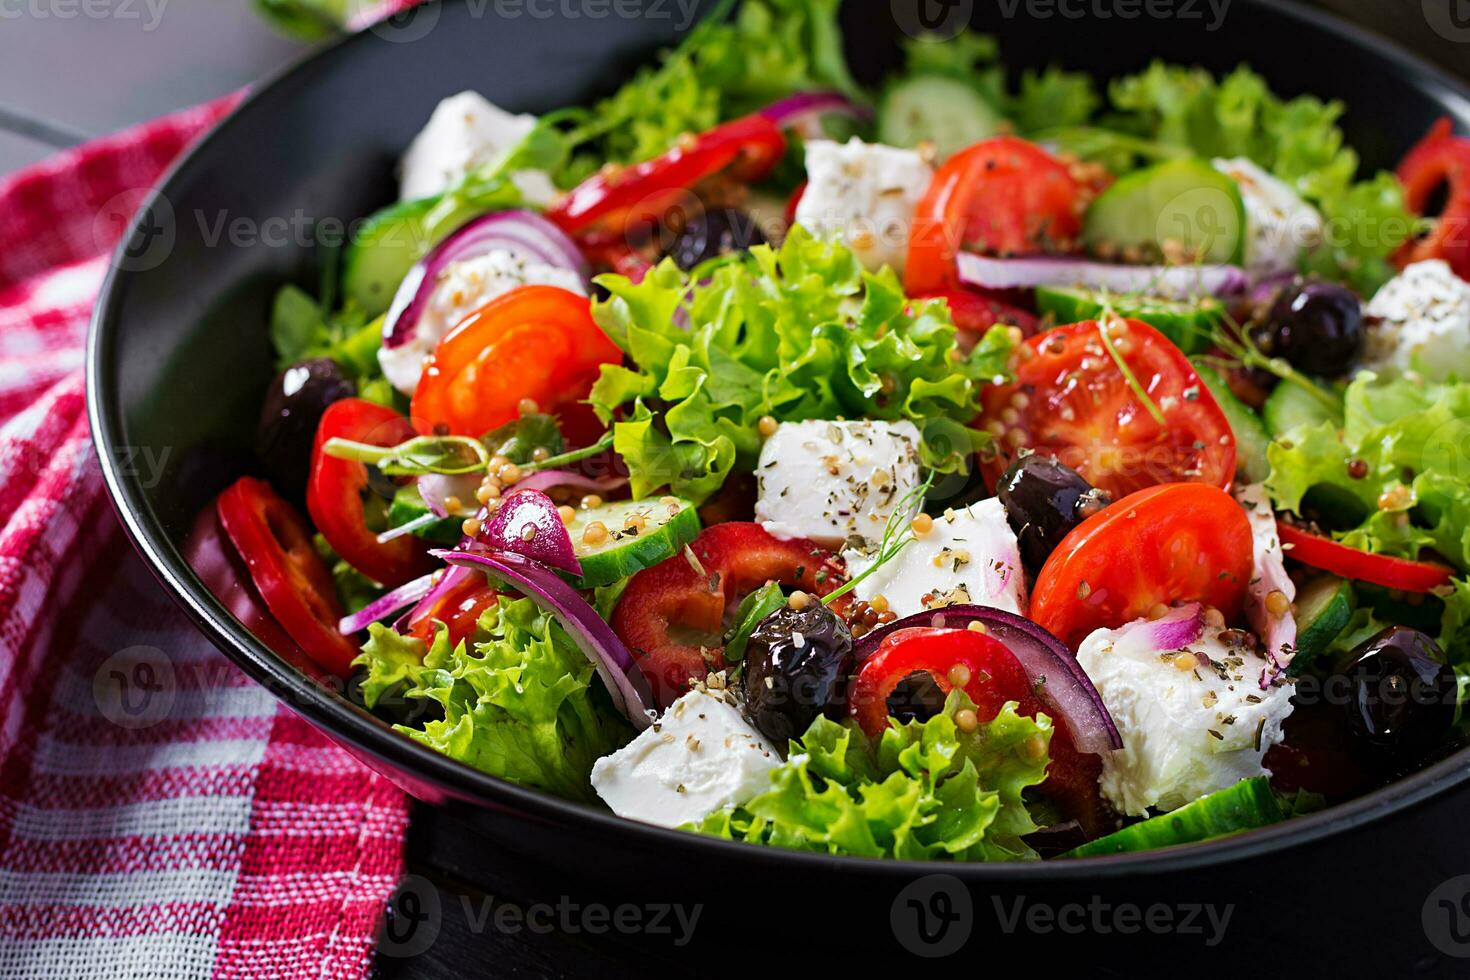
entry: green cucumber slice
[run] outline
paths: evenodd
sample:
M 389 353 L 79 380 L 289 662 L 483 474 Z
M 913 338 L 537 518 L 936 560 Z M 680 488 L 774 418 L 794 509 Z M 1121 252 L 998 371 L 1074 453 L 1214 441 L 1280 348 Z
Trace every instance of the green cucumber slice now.
M 1301 385 L 1282 380 L 1271 393 L 1262 407 L 1262 417 L 1269 430 L 1277 437 L 1300 425 L 1314 425 L 1330 419 L 1337 421 L 1329 410 L 1320 401 Z
M 1295 603 L 1295 619 L 1297 627 L 1297 637 L 1294 656 L 1288 670 L 1289 674 L 1298 675 L 1311 666 L 1313 662 L 1328 650 L 1334 641 L 1347 626 L 1354 608 L 1354 595 L 1352 585 L 1347 581 L 1332 575 L 1322 575 L 1309 582 L 1298 591 Z
M 1186 158 L 1164 162 L 1124 176 L 1096 198 L 1087 212 L 1083 237 L 1089 249 L 1103 258 L 1132 258 L 1127 251 L 1137 249 L 1139 262 L 1159 262 L 1175 250 L 1165 248 L 1165 242 L 1175 242 L 1196 260 L 1205 263 L 1240 263 L 1246 236 L 1246 218 L 1242 198 L 1235 182 L 1202 159 Z
M 398 488 L 390 503 L 387 514 L 387 524 L 389 528 L 395 528 L 421 518 L 430 513 L 415 483 L 410 483 Z M 455 547 L 463 536 L 463 518 L 447 517 L 409 532 L 415 536 L 443 547 Z
M 1275 823 L 1285 818 L 1266 776 L 1249 779 L 1196 800 L 1174 811 L 1147 819 L 1082 845 L 1066 853 L 1065 857 L 1087 857 L 1144 851 L 1211 839 Z
M 568 526 L 575 555 L 581 564 L 583 573 L 576 583 L 581 588 L 594 588 L 608 585 L 680 553 L 699 533 L 701 526 L 694 504 L 685 500 L 669 497 L 658 499 L 633 500 L 605 503 L 595 508 L 577 510 L 575 518 Z M 592 545 L 586 541 L 586 529 L 594 522 L 601 522 L 608 534 Z M 636 515 L 643 518 L 643 528 L 630 527 L 628 521 Z
M 901 147 L 913 147 L 926 140 L 933 143 L 941 160 L 976 142 L 997 135 L 1005 119 L 974 88 L 957 79 L 932 75 L 919 75 L 893 86 L 882 100 L 878 112 L 878 138 L 884 144 Z
M 1213 395 L 1230 425 L 1236 438 L 1237 458 L 1237 470 L 1250 484 L 1264 481 L 1269 474 L 1270 468 L 1267 459 L 1267 448 L 1271 440 L 1270 433 L 1257 413 L 1237 398 L 1222 377 L 1210 365 L 1194 360 L 1193 365 L 1201 380 Z
M 1043 315 L 1050 314 L 1058 325 L 1097 319 L 1108 309 L 1125 318 L 1142 320 L 1161 332 L 1187 355 L 1206 349 L 1213 327 L 1224 317 L 1224 307 L 1215 298 L 1203 297 L 1194 301 L 1177 301 L 1160 298 L 1107 295 L 1084 288 L 1043 286 L 1036 289 L 1036 304 Z

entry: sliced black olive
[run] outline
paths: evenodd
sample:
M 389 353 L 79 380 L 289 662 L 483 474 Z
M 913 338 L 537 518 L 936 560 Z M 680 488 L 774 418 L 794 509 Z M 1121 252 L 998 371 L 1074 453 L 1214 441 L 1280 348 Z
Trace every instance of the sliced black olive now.
M 732 252 L 745 250 L 766 240 L 754 218 L 740 209 L 727 208 L 709 211 L 692 216 L 675 236 L 666 253 L 682 268 L 688 270 L 709 259 Z
M 328 358 L 318 358 L 300 362 L 282 371 L 268 388 L 262 408 L 256 434 L 256 451 L 272 481 L 284 495 L 299 498 L 304 495 L 316 431 L 322 414 L 333 402 L 355 395 L 355 386 L 343 374 L 336 362 Z

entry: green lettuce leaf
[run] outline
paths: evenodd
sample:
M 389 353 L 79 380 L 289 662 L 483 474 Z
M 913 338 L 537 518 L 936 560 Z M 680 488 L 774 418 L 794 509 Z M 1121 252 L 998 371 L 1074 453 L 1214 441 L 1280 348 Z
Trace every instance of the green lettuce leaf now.
M 923 860 L 994 861 L 1034 859 L 1036 855 L 1021 837 L 1037 829 L 1022 799 L 1023 792 L 1044 778 L 1052 726 L 1047 716 L 1030 718 L 1016 714 L 1014 702 L 1006 704 L 994 720 L 967 734 L 955 728 L 954 712 L 974 706 L 961 691 L 952 691 L 943 712 L 925 722 L 894 723 L 874 745 L 853 726 L 818 717 L 801 739 L 792 741 L 788 761 L 772 773 L 770 789 L 741 806 L 719 811 L 686 828 L 729 839 L 824 853 Z
M 443 716 L 395 727 L 417 741 L 494 776 L 577 800 L 594 800 L 589 778 L 593 762 L 629 741 L 632 729 L 616 714 L 600 682 L 594 683 L 594 668 L 555 619 L 528 598 L 502 600 L 482 614 L 474 640 L 450 647 L 447 630 L 440 623 L 431 646 L 375 623 L 355 665 L 363 669 L 361 688 L 366 705 L 372 709 L 389 698 L 431 701 Z
M 614 447 L 629 467 L 634 496 L 642 498 L 662 488 L 699 502 L 715 491 L 734 468 L 753 469 L 760 451 L 759 419 L 766 414 L 783 421 L 846 417 L 913 421 L 922 432 L 921 456 L 925 465 L 945 473 L 962 469 L 989 436 L 966 425 L 977 415 L 980 386 L 1005 375 L 1013 341 L 1009 329 L 995 327 L 966 355 L 960 352 L 954 327 L 942 303 L 908 301 L 891 269 L 868 275 L 845 246 L 816 240 L 795 226 L 779 251 L 763 246 L 687 275 L 666 259 L 638 284 L 615 274 L 598 278 L 611 297 L 594 305 L 594 317 L 635 366 L 605 365 L 588 399 L 603 420 L 614 424 Z

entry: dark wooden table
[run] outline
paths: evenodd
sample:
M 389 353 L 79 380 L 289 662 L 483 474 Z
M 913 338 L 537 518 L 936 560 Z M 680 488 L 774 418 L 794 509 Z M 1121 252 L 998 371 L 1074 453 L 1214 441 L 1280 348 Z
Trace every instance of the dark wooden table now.
M 0 175 L 35 162 L 66 146 L 229 92 L 274 71 L 307 51 L 306 46 L 272 34 L 245 0 L 119 0 L 88 8 L 73 0 L 0 0 Z M 409 880 L 395 903 L 378 968 L 385 977 L 525 976 L 530 977 L 680 977 L 780 971 L 792 962 L 787 951 L 761 948 L 757 920 L 703 923 L 695 957 L 671 939 L 615 936 L 554 928 L 549 931 L 522 926 L 531 904 L 576 901 L 571 888 L 519 863 L 513 854 L 493 854 L 440 814 L 424 811 L 415 820 L 409 843 Z M 1441 957 L 1428 941 L 1417 912 L 1444 879 L 1470 871 L 1470 843 L 1461 814 L 1470 810 L 1470 787 L 1367 833 L 1348 838 L 1340 867 L 1322 871 L 1344 875 L 1343 907 L 1361 912 L 1364 904 L 1383 908 L 1382 926 L 1356 936 L 1294 934 L 1292 922 L 1283 924 L 1279 968 L 1302 960 L 1345 976 L 1395 975 L 1464 976 L 1470 960 Z M 1419 0 L 1317 0 L 1322 5 L 1400 41 L 1452 70 L 1470 76 L 1470 2 L 1443 0 L 1444 17 L 1427 17 Z M 839 945 L 824 956 L 823 972 L 852 968 L 870 974 L 887 966 L 866 955 L 860 964 L 844 964 L 838 936 Z M 1142 963 L 1130 954 L 1126 963 L 1094 963 L 1090 972 L 1117 976 Z M 1230 962 L 1232 936 L 1208 957 L 1215 963 Z

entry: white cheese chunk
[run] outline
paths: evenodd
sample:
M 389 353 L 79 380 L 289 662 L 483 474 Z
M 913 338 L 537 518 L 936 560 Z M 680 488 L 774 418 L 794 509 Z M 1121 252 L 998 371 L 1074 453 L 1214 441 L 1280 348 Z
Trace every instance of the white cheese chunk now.
M 445 98 L 438 104 L 425 127 L 411 143 L 401 162 L 400 199 L 408 200 L 436 195 L 458 184 L 470 171 L 487 165 L 522 141 L 538 121 L 534 115 L 508 113 L 472 90 Z M 530 203 L 541 205 L 550 204 L 556 189 L 546 174 L 538 171 L 523 171 L 512 175 L 512 179 Z
M 935 520 L 931 532 L 908 543 L 898 555 L 856 585 L 854 593 L 865 601 L 881 594 L 898 618 L 957 603 L 976 603 L 1023 615 L 1027 607 L 1025 580 L 1017 540 L 998 498 L 989 498 L 959 510 L 952 510 Z M 856 577 L 875 561 L 873 549 L 844 551 L 848 575 Z
M 794 214 L 795 221 L 819 238 L 837 238 L 849 247 L 868 270 L 875 271 L 885 264 L 902 274 L 917 204 L 927 189 L 934 171 L 916 151 L 866 143 L 854 138 L 843 144 L 828 140 L 812 140 L 806 144 L 807 185 Z
M 723 808 L 744 803 L 769 787 L 769 775 L 782 761 L 776 751 L 745 719 L 738 708 L 719 694 L 693 690 L 675 701 L 658 721 L 617 752 L 596 761 L 590 777 L 594 789 L 617 815 L 667 827 L 676 827 Z
M 1386 376 L 1398 376 L 1412 370 L 1428 380 L 1439 381 L 1453 376 L 1460 380 L 1470 380 L 1470 285 L 1456 276 L 1447 263 L 1436 259 L 1411 264 L 1375 294 L 1364 310 L 1369 320 L 1364 367 Z
M 1266 750 L 1283 739 L 1282 724 L 1291 711 L 1291 686 L 1280 679 L 1264 690 L 1259 683 L 1267 662 L 1249 645 L 1232 645 L 1230 638 L 1250 635 L 1201 622 L 1199 604 L 1188 604 L 1155 621 L 1139 620 L 1115 630 L 1099 629 L 1086 638 L 1078 651 L 1078 660 L 1093 682 L 1119 729 L 1124 747 L 1103 757 L 1102 794 L 1122 813 L 1141 816 L 1149 807 L 1168 811 L 1244 779 L 1266 773 L 1261 761 Z
M 780 539 L 805 537 L 827 547 L 839 547 L 853 536 L 877 543 L 893 511 L 920 484 L 918 448 L 921 434 L 912 422 L 851 421 L 808 421 L 780 424 L 763 445 L 757 468 L 758 496 L 754 515 L 767 531 Z
M 1288 185 L 1245 157 L 1213 160 L 1216 170 L 1232 178 L 1239 188 L 1246 213 L 1245 263 L 1253 270 L 1295 270 L 1300 253 L 1321 243 L 1324 228 L 1322 215 L 1312 206 L 1301 199 Z
M 398 390 L 411 395 L 418 383 L 425 360 L 445 334 L 469 314 L 494 298 L 522 285 L 535 284 L 556 286 L 581 294 L 585 293 L 580 277 L 573 271 L 529 260 L 510 249 L 497 249 L 480 256 L 452 263 L 443 270 L 411 337 L 400 346 L 379 348 L 378 359 L 387 379 Z

